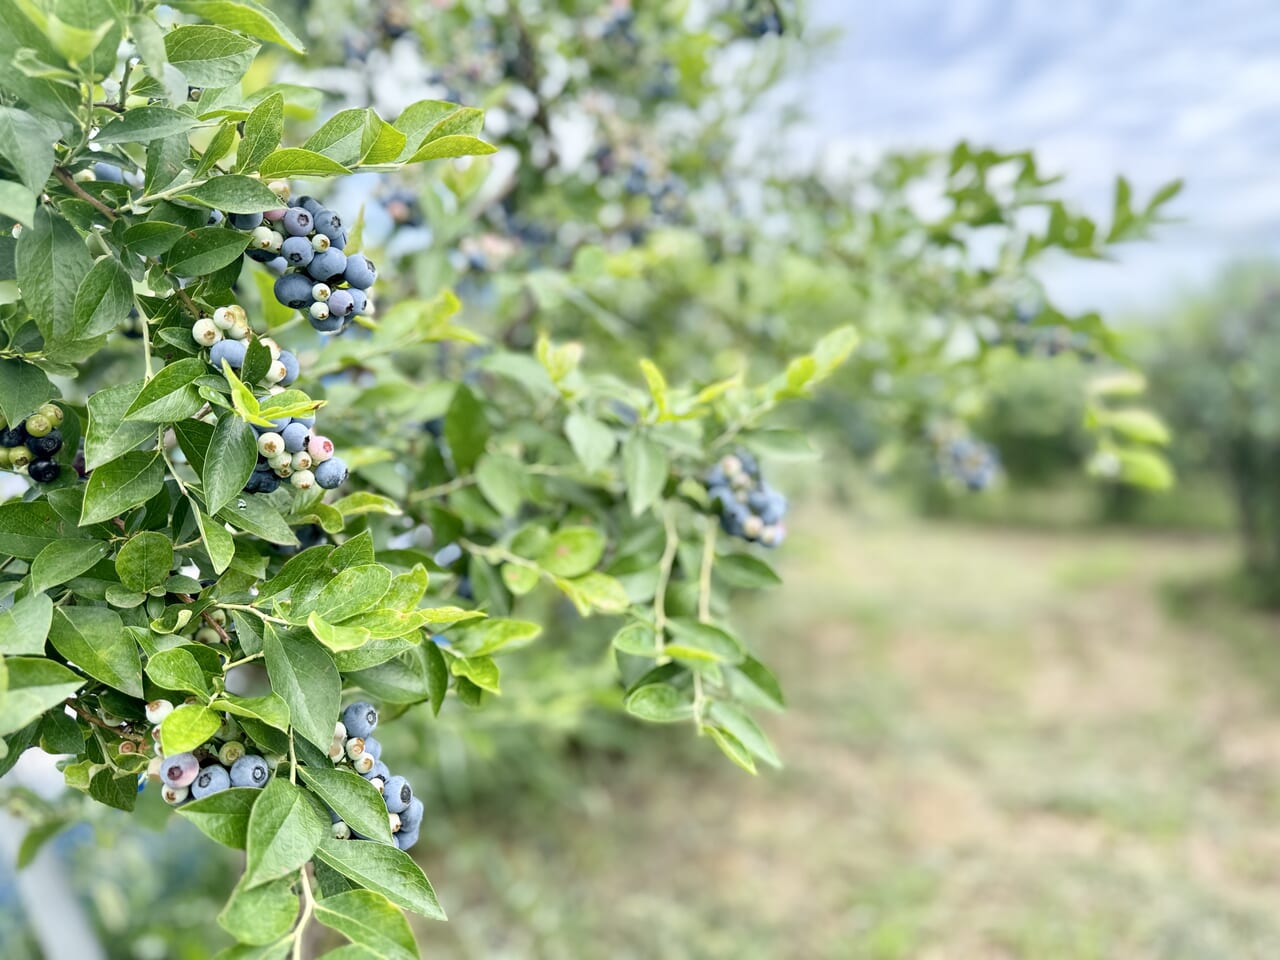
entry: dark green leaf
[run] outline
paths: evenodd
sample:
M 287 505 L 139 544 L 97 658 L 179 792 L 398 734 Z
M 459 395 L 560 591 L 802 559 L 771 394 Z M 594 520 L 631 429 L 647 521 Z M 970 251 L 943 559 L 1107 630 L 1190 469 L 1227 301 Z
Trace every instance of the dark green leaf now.
M 321 840 L 328 836 L 329 826 L 303 791 L 289 782 L 287 778 L 276 776 L 267 785 L 250 812 L 247 836 L 245 887 L 256 886 L 290 874 L 310 860 Z
M 131 538 L 120 548 L 115 561 L 116 572 L 122 584 L 128 589 L 143 592 L 164 583 L 174 563 L 174 553 L 171 541 L 164 534 L 148 531 L 137 534 Z
M 132 108 L 102 128 L 95 138 L 95 143 L 104 144 L 147 142 L 187 132 L 199 122 L 193 115 L 162 106 L 153 105 Z
M 374 956 L 388 960 L 417 960 L 419 953 L 407 920 L 391 901 L 381 894 L 368 890 L 353 890 L 317 901 L 314 914 L 318 921 L 342 934 L 354 943 L 368 948 Z
M 325 838 L 315 853 L 320 860 L 365 888 L 380 893 L 396 905 L 432 919 L 445 920 L 445 915 L 426 876 L 408 854 L 392 846 L 370 841 L 349 840 L 343 841 Z
M 202 475 L 204 494 L 208 511 L 216 514 L 241 492 L 255 469 L 257 458 L 257 440 L 253 429 L 242 419 L 230 413 L 224 413 L 218 420 L 207 452 Z
M 347 768 L 299 767 L 299 772 L 307 786 L 355 831 L 367 838 L 389 844 L 393 843 L 386 803 L 377 788 L 358 774 Z
M 262 791 L 254 788 L 232 788 L 216 794 L 189 802 L 178 808 L 178 812 L 193 823 L 201 832 L 222 845 L 237 849 L 245 849 L 250 813 Z
M 22 729 L 51 707 L 59 704 L 82 686 L 84 680 L 62 665 L 43 658 L 31 657 L 8 657 L 3 662 L 8 674 L 8 688 L 4 697 L 0 699 L 0 735 L 6 735 Z
M 162 489 L 165 470 L 163 461 L 158 452 L 130 452 L 93 471 L 86 486 L 80 525 L 84 525 L 108 520 L 153 498 Z
M 88 400 L 89 424 L 86 435 L 85 454 L 87 469 L 93 470 L 138 447 L 144 440 L 155 439 L 158 430 L 154 424 L 141 421 L 125 421 L 125 414 L 134 403 L 145 383 L 141 380 L 128 383 L 104 387 L 94 392 Z
M 212 178 L 181 197 L 228 213 L 257 213 L 279 206 L 280 201 L 272 191 L 259 180 L 237 175 L 223 175 Z
M 185 25 L 177 27 L 165 35 L 165 47 L 168 61 L 180 70 L 192 85 L 207 87 L 224 87 L 239 83 L 259 49 L 259 45 L 221 27 L 206 25 Z
M 165 266 L 178 277 L 193 277 L 211 273 L 235 261 L 247 247 L 251 239 L 251 234 L 216 226 L 205 227 L 190 231 L 175 243 L 164 258 Z
M 294 632 L 283 638 L 269 622 L 264 629 L 263 643 L 267 670 L 273 689 L 289 706 L 292 726 L 305 738 L 320 749 L 327 751 L 333 739 L 335 723 L 340 711 L 342 683 L 331 655 L 318 643 L 304 634 Z
M 119 615 L 106 607 L 60 607 L 56 609 L 50 626 L 49 641 L 64 658 L 92 677 L 131 696 L 141 698 L 143 694 L 141 665 L 138 648 L 131 635 L 125 632 Z

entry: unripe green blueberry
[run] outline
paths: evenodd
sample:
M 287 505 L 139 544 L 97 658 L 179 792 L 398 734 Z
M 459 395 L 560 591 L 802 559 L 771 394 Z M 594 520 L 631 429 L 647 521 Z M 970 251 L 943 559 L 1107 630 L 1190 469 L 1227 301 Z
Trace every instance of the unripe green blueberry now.
M 211 318 L 215 326 L 220 330 L 226 331 L 234 324 L 236 317 L 231 308 L 226 306 L 216 308 Z
M 25 425 L 28 434 L 34 437 L 39 437 L 46 436 L 53 429 L 53 425 L 48 417 L 38 413 L 26 418 Z
M 194 638 L 195 642 L 203 644 L 212 645 L 217 644 L 221 642 L 221 636 L 213 627 L 205 626 L 196 631 Z
M 347 739 L 345 746 L 346 755 L 352 760 L 356 760 L 365 753 L 365 742 L 363 738 L 359 737 L 352 737 Z
M 229 767 L 246 754 L 246 750 L 243 744 L 239 741 L 232 740 L 223 744 L 219 749 L 217 754 L 219 762 L 225 766 Z
M 215 607 L 205 612 L 213 622 L 222 625 L 227 624 L 227 614 L 223 609 Z
M 274 385 L 278 383 L 287 376 L 287 369 L 281 360 L 275 360 L 269 367 L 267 373 L 263 376 L 262 381 L 268 385 Z
M 268 188 L 282 201 L 287 201 L 291 193 L 291 189 L 288 182 L 284 180 L 274 180 L 268 184 Z
M 267 228 L 270 235 L 266 248 L 271 251 L 278 253 L 281 249 L 283 242 L 283 237 L 281 233 L 269 226 Z
M 328 250 L 331 245 L 329 238 L 322 234 L 317 234 L 312 240 L 313 250 L 317 253 L 321 253 Z
M 335 737 L 328 751 L 329 759 L 336 764 L 345 758 L 345 739 Z
M 10 448 L 0 447 L 0 469 L 7 468 L 11 465 L 10 460 Z
M 309 470 L 312 465 L 312 458 L 308 451 L 302 450 L 292 455 L 291 465 L 296 470 Z
M 322 301 L 316 301 L 310 305 L 309 312 L 311 317 L 316 320 L 326 320 L 329 316 L 329 309 L 326 303 Z
M 271 228 L 264 225 L 255 228 L 251 233 L 251 237 L 250 246 L 256 249 L 269 249 L 271 244 L 274 232 Z
M 185 786 L 181 787 L 173 787 L 165 785 L 162 789 L 162 797 L 166 803 L 172 806 L 176 806 L 181 804 L 187 800 L 189 795 L 189 788 Z
M 243 340 L 247 338 L 251 331 L 247 322 L 238 318 L 233 323 L 231 327 L 224 331 L 226 337 L 235 340 Z
M 284 443 L 283 439 L 279 433 L 271 431 L 262 434 L 258 439 L 258 451 L 261 455 L 270 459 L 275 457 L 284 452 Z
M 763 522 L 759 516 L 751 515 L 745 518 L 742 523 L 743 534 L 749 539 L 755 539 L 759 537 L 764 527 Z
M 372 770 L 376 763 L 372 755 L 366 753 L 352 761 L 352 767 L 354 771 L 362 775 L 366 774 Z
M 65 415 L 61 407 L 56 404 L 48 403 L 38 408 L 37 413 L 48 418 L 54 427 L 60 427 L 64 421 Z
M 206 347 L 211 347 L 223 339 L 223 333 L 210 318 L 201 318 L 194 323 L 191 331 L 193 338 L 199 344 Z
M 345 821 L 339 820 L 332 824 L 331 830 L 331 834 L 334 839 L 343 840 L 350 839 L 351 835 L 350 827 Z
M 14 469 L 21 469 L 32 463 L 33 457 L 29 450 L 25 447 L 9 448 L 9 466 Z
M 326 284 L 322 282 L 318 282 L 313 285 L 311 292 L 313 299 L 317 301 L 329 301 L 332 292 L 330 287 Z
M 402 826 L 399 814 L 393 812 L 388 814 L 390 830 L 393 834 L 398 833 Z
M 315 485 L 315 478 L 313 473 L 308 469 L 302 469 L 293 472 L 289 482 L 296 488 L 302 490 L 311 490 Z
M 272 360 L 280 360 L 281 348 L 277 341 L 269 337 L 261 337 L 258 342 L 268 349 Z
M 145 709 L 145 715 L 148 722 L 152 724 L 160 724 L 174 709 L 174 705 L 168 699 L 158 699 L 147 703 Z

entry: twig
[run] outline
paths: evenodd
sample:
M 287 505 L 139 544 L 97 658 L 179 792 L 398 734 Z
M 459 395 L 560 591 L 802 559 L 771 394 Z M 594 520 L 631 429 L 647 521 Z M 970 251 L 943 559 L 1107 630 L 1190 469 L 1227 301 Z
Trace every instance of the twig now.
M 63 167 L 59 166 L 54 168 L 54 173 L 57 178 L 68 190 L 81 199 L 87 202 L 104 215 L 111 221 L 116 221 L 117 213 L 101 201 L 84 190 L 74 179 L 71 173 Z
M 120 728 L 112 726 L 90 712 L 74 698 L 66 698 L 63 703 L 69 707 L 80 717 L 91 724 L 125 739 L 140 743 L 144 741 L 145 737 L 125 731 Z

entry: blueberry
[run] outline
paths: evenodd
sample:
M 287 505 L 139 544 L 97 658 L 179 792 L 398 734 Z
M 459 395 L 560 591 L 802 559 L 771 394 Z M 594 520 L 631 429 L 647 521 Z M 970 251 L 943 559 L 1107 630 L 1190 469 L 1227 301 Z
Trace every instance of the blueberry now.
M 245 251 L 248 257 L 258 262 L 267 263 L 272 261 L 277 258 L 278 254 L 270 249 L 256 248 L 250 248 Z
M 161 778 L 166 785 L 172 787 L 187 787 L 195 780 L 200 770 L 199 763 L 192 753 L 180 753 L 165 758 L 161 768 Z
M 291 352 L 283 349 L 280 354 L 279 361 L 284 365 L 285 371 L 284 377 L 279 381 L 281 385 L 286 386 L 291 385 L 298 377 L 300 373 L 299 363 L 295 355 Z
M 469 576 L 462 576 L 459 579 L 455 589 L 456 594 L 461 598 L 470 601 L 475 599 L 473 584 Z
M 229 219 L 232 226 L 238 230 L 249 231 L 259 226 L 263 221 L 262 213 L 234 213 L 230 215 Z
M 368 772 L 363 775 L 366 780 L 371 780 L 375 778 L 380 778 L 385 782 L 391 779 L 390 771 L 386 764 L 380 760 L 375 762 L 374 767 Z
M 403 851 L 406 851 L 412 847 L 418 842 L 419 834 L 417 830 L 407 831 L 404 828 L 402 823 L 401 830 L 394 835 L 395 842 L 398 848 Z
M 269 778 L 270 772 L 268 765 L 261 756 L 253 755 L 247 755 L 234 762 L 230 772 L 230 781 L 233 786 L 261 788 L 265 786 Z
M 224 216 L 222 212 L 218 210 L 210 210 L 206 221 L 208 226 L 216 226 L 222 223 L 224 219 Z
M 50 483 L 54 481 L 60 476 L 61 466 L 57 462 L 48 460 L 36 460 L 28 465 L 28 475 L 34 481 L 42 483 Z
M 98 162 L 93 165 L 92 170 L 97 181 L 104 182 L 123 183 L 123 174 L 119 168 L 109 164 L 101 162 Z
M 312 231 L 314 224 L 314 219 L 309 211 L 301 207 L 294 207 L 286 211 L 281 221 L 286 233 L 290 236 L 305 237 Z
M 450 543 L 441 548 L 435 555 L 433 559 L 436 565 L 443 568 L 451 566 L 461 558 L 463 554 L 462 548 L 457 543 Z
M 314 215 L 315 232 L 325 235 L 336 245 L 337 238 L 343 231 L 343 225 L 340 216 L 332 210 L 324 209 Z
M 290 273 L 280 277 L 274 283 L 274 293 L 278 302 L 286 306 L 297 309 L 306 309 L 312 302 L 311 292 L 313 284 L 305 275 L 298 273 Z
M 272 259 L 265 261 L 265 266 L 267 270 L 278 277 L 284 275 L 289 266 L 288 262 L 283 256 L 275 255 Z
M 223 791 L 230 787 L 230 776 L 226 768 L 220 765 L 210 765 L 201 769 L 190 787 L 191 796 L 197 799 Z
M 61 449 L 63 442 L 59 429 L 53 428 L 45 436 L 28 436 L 26 443 L 27 448 L 39 460 L 47 460 L 56 454 Z
M 353 303 L 352 315 L 357 315 L 362 314 L 367 306 L 367 297 L 364 291 L 356 287 L 352 287 L 346 292 L 352 297 Z
M 271 426 L 268 427 L 253 425 L 255 432 L 260 436 L 265 433 L 269 432 L 280 433 L 294 421 L 289 417 L 282 418 L 269 420 Z
M 295 421 L 285 428 L 281 434 L 284 442 L 284 449 L 290 453 L 297 453 L 303 450 L 309 434 L 309 428 Z
M 317 465 L 313 471 L 317 485 L 324 489 L 334 489 L 341 485 L 347 478 L 349 471 L 344 461 L 336 456 Z
M 415 796 L 405 810 L 400 813 L 402 832 L 407 831 L 416 832 L 421 825 L 424 814 L 424 807 L 421 799 Z
M 310 317 L 309 321 L 314 330 L 320 333 L 329 334 L 339 333 L 342 329 L 344 324 L 343 318 L 334 315 L 330 315 L 320 319 Z
M 255 470 L 245 485 L 244 491 L 250 493 L 272 493 L 280 486 L 280 479 L 271 472 L 259 472 Z
M 350 737 L 368 737 L 376 727 L 378 722 L 378 711 L 370 702 L 360 701 L 347 706 L 342 714 L 341 719 Z
M 350 292 L 346 290 L 340 289 L 332 292 L 327 302 L 330 316 L 336 316 L 343 319 L 354 314 L 355 301 Z
M 379 740 L 372 736 L 364 736 L 363 753 L 371 758 L 375 763 L 381 760 L 382 745 Z
M 347 258 L 339 249 L 332 247 L 315 256 L 306 268 L 308 274 L 315 280 L 326 282 L 333 280 L 341 279 L 346 268 Z
M 347 231 L 343 230 L 338 232 L 331 240 L 331 245 L 336 248 L 345 252 L 348 242 Z
M 284 240 L 280 251 L 290 265 L 298 267 L 306 267 L 314 257 L 315 252 L 309 239 L 303 236 L 292 236 Z
M 369 288 L 376 280 L 377 273 L 375 265 L 364 255 L 360 253 L 355 253 L 347 258 L 347 263 L 344 273 L 345 280 L 352 286 L 363 290 Z
M 28 435 L 24 424 L 20 424 L 16 427 L 10 427 L 0 430 L 0 446 L 9 447 L 18 447 L 24 445 Z
M 304 209 L 314 217 L 325 209 L 321 203 L 313 197 L 304 195 L 298 198 L 293 205 Z
M 301 424 L 309 428 L 314 427 L 316 420 L 315 416 L 310 416 L 308 417 L 296 417 L 292 418 L 292 422 Z
M 389 812 L 398 814 L 407 809 L 414 798 L 412 789 L 407 779 L 402 776 L 396 775 L 387 780 L 383 792 L 384 799 Z

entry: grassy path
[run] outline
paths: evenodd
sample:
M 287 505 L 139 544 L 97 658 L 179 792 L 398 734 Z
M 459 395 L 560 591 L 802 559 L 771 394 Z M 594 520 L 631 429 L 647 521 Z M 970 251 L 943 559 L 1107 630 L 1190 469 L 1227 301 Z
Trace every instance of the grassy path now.
M 1122 534 L 1047 534 L 974 528 L 861 524 L 814 511 L 799 517 L 782 602 L 760 603 L 741 618 L 780 669 L 793 710 L 765 721 L 788 767 L 753 781 L 665 730 L 649 731 L 627 764 L 594 759 L 575 771 L 578 787 L 566 801 L 498 821 L 488 806 L 456 826 L 492 838 L 431 863 L 433 878 L 451 897 L 454 922 L 420 930 L 427 955 L 467 957 L 702 958 L 916 958 L 920 960 L 1280 958 L 1280 645 L 1270 622 L 1199 605 L 1193 621 L 1170 616 L 1162 599 L 1168 584 L 1216 577 L 1231 564 L 1223 541 Z

